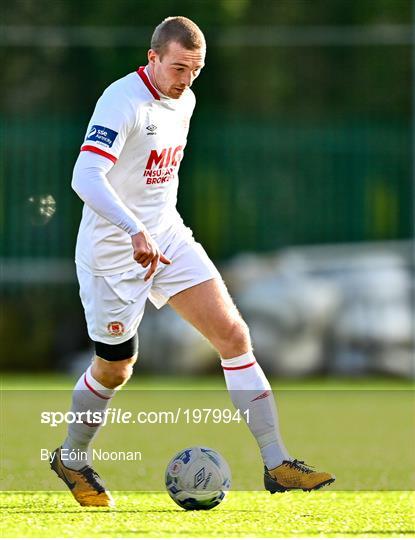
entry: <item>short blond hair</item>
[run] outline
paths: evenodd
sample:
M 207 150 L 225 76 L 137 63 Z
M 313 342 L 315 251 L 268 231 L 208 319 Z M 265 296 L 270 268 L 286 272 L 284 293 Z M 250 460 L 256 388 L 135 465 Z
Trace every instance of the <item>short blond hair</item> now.
M 194 22 L 187 18 L 182 16 L 177 16 L 164 19 L 154 30 L 151 40 L 151 48 L 162 57 L 166 50 L 169 42 L 177 42 L 183 47 L 189 50 L 201 49 L 206 48 L 206 42 L 203 34 L 199 27 Z

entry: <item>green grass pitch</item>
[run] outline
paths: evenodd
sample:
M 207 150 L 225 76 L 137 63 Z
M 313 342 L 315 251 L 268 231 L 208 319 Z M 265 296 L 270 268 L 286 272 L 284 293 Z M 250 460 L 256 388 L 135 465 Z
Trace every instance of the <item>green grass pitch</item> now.
M 22 538 L 39 537 L 273 537 L 412 537 L 415 533 L 415 494 L 408 489 L 399 490 L 366 491 L 341 490 L 340 477 L 359 475 L 363 480 L 367 474 L 368 482 L 373 481 L 364 466 L 354 459 L 352 464 L 345 462 L 346 452 L 341 457 L 333 435 L 329 440 L 334 442 L 332 448 L 322 447 L 318 459 L 337 474 L 339 481 L 328 489 L 309 493 L 297 492 L 271 495 L 262 491 L 232 491 L 223 503 L 211 511 L 187 512 L 175 505 L 166 492 L 112 491 L 117 505 L 115 509 L 91 509 L 79 507 L 68 491 L 0 491 L 0 529 L 2 537 Z M 316 388 L 325 389 L 409 390 L 412 386 L 406 382 L 382 380 L 360 381 L 297 381 L 287 382 L 275 381 L 272 387 L 304 389 Z M 72 378 L 57 377 L 3 377 L 2 389 L 42 388 L 72 388 Z M 307 402 L 297 404 L 301 414 L 297 418 L 293 400 L 282 404 L 282 420 L 291 443 L 300 445 L 310 426 L 306 421 L 301 429 L 298 420 L 306 411 Z M 184 387 L 217 388 L 224 384 L 220 379 L 180 380 L 173 384 L 171 380 L 146 380 L 137 378 L 130 386 L 137 388 L 146 387 L 169 388 L 178 384 Z M 388 417 L 395 409 L 381 401 L 373 403 L 379 408 L 379 415 L 384 421 L 385 429 L 397 430 L 396 419 Z M 401 475 L 400 485 L 412 485 L 403 478 L 412 472 L 402 466 L 396 468 L 396 475 Z M 345 422 L 344 404 L 338 399 L 338 408 L 331 413 Z M 397 448 L 393 460 L 398 460 L 405 448 Z M 4 467 L 1 476 L 8 474 Z M 25 430 L 35 429 L 28 425 Z M 20 451 L 16 444 L 16 455 Z M 294 425 L 290 429 L 290 419 Z
M 48 493 L 6 493 L 1 496 L 3 536 L 12 537 L 260 537 L 347 536 L 386 537 L 409 536 L 414 533 L 413 511 L 415 500 L 413 494 L 406 492 L 320 492 L 311 493 L 296 492 L 271 495 L 260 492 L 231 492 L 221 505 L 211 511 L 188 512 L 177 507 L 165 493 L 114 493 L 117 503 L 116 510 L 79 508 L 69 493 L 56 492 Z

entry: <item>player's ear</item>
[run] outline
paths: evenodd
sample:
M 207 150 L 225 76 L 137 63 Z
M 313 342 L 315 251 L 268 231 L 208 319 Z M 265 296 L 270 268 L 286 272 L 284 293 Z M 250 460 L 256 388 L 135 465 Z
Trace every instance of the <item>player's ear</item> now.
M 148 52 L 148 60 L 150 64 L 155 64 L 156 60 L 156 59 L 158 56 L 157 52 L 152 49 L 149 49 Z

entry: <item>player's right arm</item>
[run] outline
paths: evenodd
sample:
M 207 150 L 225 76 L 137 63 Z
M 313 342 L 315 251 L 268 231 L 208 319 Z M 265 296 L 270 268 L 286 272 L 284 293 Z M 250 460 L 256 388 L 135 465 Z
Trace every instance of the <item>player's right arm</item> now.
M 72 187 L 81 199 L 93 210 L 102 217 L 129 234 L 132 242 L 134 259 L 145 268 L 150 267 L 145 277 L 147 281 L 154 273 L 159 261 L 165 264 L 171 264 L 169 260 L 161 253 L 156 243 L 151 237 L 144 225 L 122 201 L 108 180 L 107 175 L 116 162 L 121 152 L 130 131 L 134 125 L 135 119 L 131 113 L 131 109 L 124 111 L 112 102 L 111 93 L 106 92 L 99 100 L 88 128 L 86 138 L 74 168 L 72 182 Z
M 164 256 L 160 251 L 158 247 L 151 237 L 146 229 L 135 235 L 132 236 L 132 242 L 134 253 L 134 259 L 145 268 L 150 267 L 144 279 L 146 282 L 153 275 L 157 268 L 158 262 L 162 262 L 164 264 L 171 264 L 171 261 Z
M 150 264 L 150 268 L 145 277 L 147 281 L 154 273 L 159 261 L 165 264 L 171 264 L 169 260 L 161 253 L 156 243 L 152 238 L 141 221 L 126 207 L 109 182 L 106 176 L 113 165 L 112 161 L 96 153 L 89 151 L 85 151 L 80 154 L 74 168 L 72 183 L 72 187 L 82 200 L 86 204 L 99 215 L 125 231 L 131 236 L 133 248 L 133 258 L 146 269 Z

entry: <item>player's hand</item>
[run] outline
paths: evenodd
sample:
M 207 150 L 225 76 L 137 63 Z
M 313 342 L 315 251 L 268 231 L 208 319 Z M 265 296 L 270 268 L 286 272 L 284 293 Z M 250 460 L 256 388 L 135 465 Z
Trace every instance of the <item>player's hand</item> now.
M 156 270 L 159 262 L 166 264 L 171 264 L 171 260 L 165 257 L 160 251 L 155 241 L 151 237 L 147 231 L 144 230 L 131 237 L 133 248 L 133 254 L 134 260 L 145 268 L 150 267 L 143 281 L 149 280 Z

